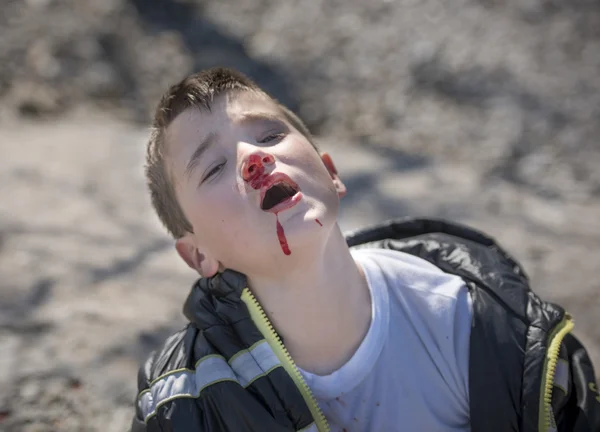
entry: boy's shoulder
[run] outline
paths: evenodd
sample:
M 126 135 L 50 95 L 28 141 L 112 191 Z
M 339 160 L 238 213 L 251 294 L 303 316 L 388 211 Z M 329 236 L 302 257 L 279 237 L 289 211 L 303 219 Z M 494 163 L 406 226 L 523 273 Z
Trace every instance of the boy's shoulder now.
M 406 253 L 427 261 L 447 273 L 462 277 L 468 283 L 472 283 L 485 290 L 492 291 L 512 308 L 520 310 L 523 303 L 528 301 L 529 285 L 528 277 L 519 263 L 491 237 L 480 231 L 464 225 L 440 219 L 419 219 L 410 217 L 392 220 L 346 234 L 347 244 L 353 249 L 372 248 L 389 249 Z M 509 287 L 504 283 L 507 279 L 516 282 Z
M 178 424 L 176 430 L 192 430 L 200 425 L 207 430 L 246 430 L 251 431 L 274 430 L 296 430 L 306 428 L 313 422 L 308 407 L 271 347 L 253 324 L 247 308 L 241 306 L 242 301 L 238 295 L 239 287 L 245 284 L 242 275 L 227 271 L 218 278 L 198 280 L 192 288 L 184 307 L 184 313 L 190 322 L 186 327 L 168 338 L 161 347 L 151 354 L 140 369 L 138 377 L 138 394 L 132 432 L 162 430 L 163 424 L 174 421 Z M 266 406 L 256 402 L 252 394 L 261 394 Z M 230 415 L 231 406 L 236 406 L 239 415 Z M 281 415 L 273 417 L 270 408 Z

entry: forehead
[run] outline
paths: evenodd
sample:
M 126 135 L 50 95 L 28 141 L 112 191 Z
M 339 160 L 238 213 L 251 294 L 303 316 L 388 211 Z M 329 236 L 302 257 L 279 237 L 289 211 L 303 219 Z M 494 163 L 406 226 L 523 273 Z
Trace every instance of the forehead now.
M 265 117 L 271 117 L 284 120 L 284 116 L 279 107 L 272 99 L 265 95 L 246 91 L 247 92 L 230 93 L 218 98 L 222 108 L 232 123 L 239 123 L 248 118 L 264 116 Z
M 268 96 L 246 91 L 241 92 L 229 92 L 214 99 L 210 111 L 194 107 L 190 107 L 177 116 L 166 129 L 165 138 L 166 151 L 171 167 L 180 172 L 181 167 L 204 139 L 210 134 L 222 135 L 234 125 L 245 123 L 251 123 L 257 120 L 270 121 L 285 121 L 285 117 L 277 104 Z
M 249 120 L 264 118 L 285 121 L 285 118 L 278 105 L 268 96 L 246 91 L 241 92 L 231 92 L 218 96 L 211 105 L 210 111 L 193 107 L 187 109 L 176 117 L 167 128 L 166 133 L 167 141 L 175 144 L 181 140 L 186 141 L 195 136 L 213 133 L 219 134 L 221 130 L 229 127 L 233 124 L 239 124 Z

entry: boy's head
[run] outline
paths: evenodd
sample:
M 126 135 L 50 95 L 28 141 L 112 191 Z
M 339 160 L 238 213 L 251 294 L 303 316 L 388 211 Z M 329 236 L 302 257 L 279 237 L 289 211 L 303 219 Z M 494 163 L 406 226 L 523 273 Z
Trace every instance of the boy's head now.
M 283 251 L 277 229 L 277 219 L 291 249 L 300 248 L 312 237 L 324 234 L 322 230 L 335 222 L 339 201 L 345 190 L 328 155 L 319 155 L 307 128 L 297 116 L 269 96 L 248 78 L 232 70 L 217 68 L 192 75 L 170 88 L 162 98 L 156 111 L 147 153 L 146 173 L 153 206 L 162 222 L 175 238 L 178 252 L 186 262 L 204 276 L 211 276 L 221 268 L 230 268 L 247 273 L 265 271 L 264 262 L 281 258 Z

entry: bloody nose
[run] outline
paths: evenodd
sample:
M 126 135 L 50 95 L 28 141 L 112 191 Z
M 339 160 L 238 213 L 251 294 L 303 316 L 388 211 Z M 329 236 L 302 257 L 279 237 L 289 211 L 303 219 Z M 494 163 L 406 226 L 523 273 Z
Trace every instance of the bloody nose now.
M 263 176 L 265 169 L 265 165 L 268 165 L 274 163 L 274 157 L 270 155 L 266 155 L 252 154 L 248 158 L 242 165 L 242 177 L 244 181 L 253 183 L 259 178 Z

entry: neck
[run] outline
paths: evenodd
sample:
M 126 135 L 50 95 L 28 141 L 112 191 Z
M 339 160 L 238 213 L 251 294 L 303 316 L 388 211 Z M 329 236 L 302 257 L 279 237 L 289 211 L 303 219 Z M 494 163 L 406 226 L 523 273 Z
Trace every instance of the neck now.
M 300 251 L 294 251 L 294 267 L 286 269 L 275 277 L 248 276 L 249 284 L 261 303 L 267 315 L 285 342 L 286 347 L 299 367 L 305 370 L 322 375 L 328 374 L 342 366 L 358 348 L 368 329 L 371 317 L 371 302 L 367 283 L 363 273 L 354 261 L 338 225 L 334 224 L 326 241 L 318 254 L 313 250 L 304 254 Z

